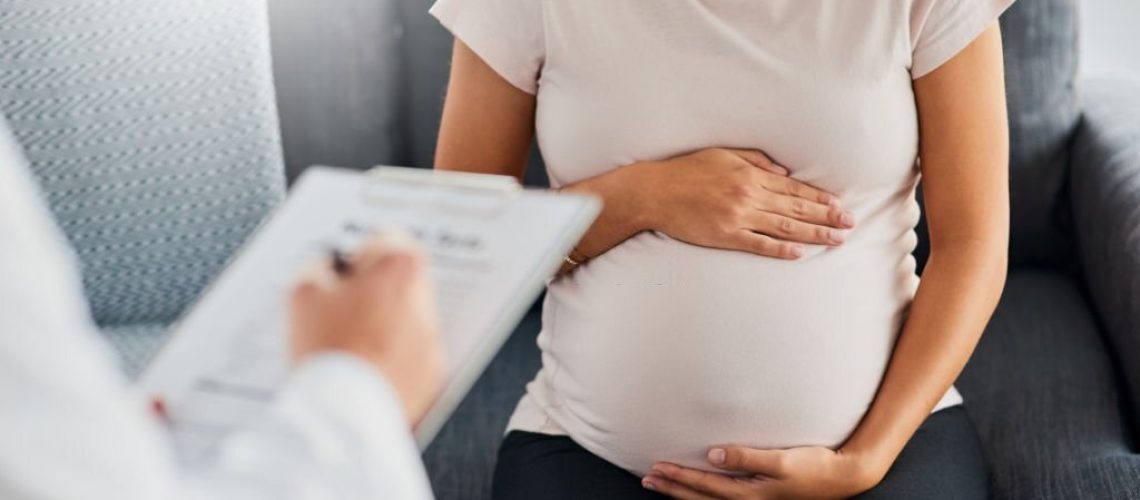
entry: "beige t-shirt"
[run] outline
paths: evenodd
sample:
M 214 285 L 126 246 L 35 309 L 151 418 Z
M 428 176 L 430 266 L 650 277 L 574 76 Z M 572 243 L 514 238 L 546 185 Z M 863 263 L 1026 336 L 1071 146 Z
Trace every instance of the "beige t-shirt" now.
M 659 160 L 710 147 L 757 148 L 791 170 L 792 176 L 839 195 L 859 222 L 840 248 L 809 247 L 803 259 L 792 262 L 684 244 L 660 233 L 644 232 L 550 285 L 539 340 L 544 364 L 513 417 L 509 428 L 566 435 L 602 458 L 641 475 L 658 459 L 707 468 L 703 455 L 710 445 L 732 443 L 764 448 L 841 444 L 858 424 L 875 395 L 918 282 L 911 253 L 915 245 L 918 126 L 912 81 L 939 67 L 977 37 L 1013 0 L 439 0 L 430 12 L 510 83 L 537 96 L 536 134 L 554 186 L 570 183 L 639 161 Z M 951 389 L 938 408 L 962 402 Z

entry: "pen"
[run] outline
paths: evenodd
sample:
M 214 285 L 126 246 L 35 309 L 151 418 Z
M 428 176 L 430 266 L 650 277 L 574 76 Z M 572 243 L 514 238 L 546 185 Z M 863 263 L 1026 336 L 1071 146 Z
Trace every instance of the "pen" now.
M 344 252 L 334 248 L 330 250 L 330 255 L 333 269 L 337 275 L 343 277 L 349 274 L 351 267 Z

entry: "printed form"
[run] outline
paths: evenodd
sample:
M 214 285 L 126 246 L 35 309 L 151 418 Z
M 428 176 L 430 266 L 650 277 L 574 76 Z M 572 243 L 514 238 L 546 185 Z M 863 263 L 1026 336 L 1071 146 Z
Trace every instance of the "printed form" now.
M 387 167 L 370 174 L 325 168 L 311 168 L 298 182 L 286 203 L 258 232 L 186 316 L 140 377 L 138 388 L 145 396 L 163 398 L 180 461 L 193 462 L 209 457 L 225 435 L 251 422 L 269 404 L 288 376 L 289 360 L 286 299 L 302 267 L 317 259 L 327 259 L 331 249 L 351 252 L 364 238 L 379 231 L 397 229 L 413 234 L 427 254 L 437 299 L 442 337 L 450 367 L 446 388 L 416 432 L 417 442 L 424 448 L 465 395 L 566 255 L 598 214 L 599 204 L 593 199 L 520 190 L 510 179 L 434 173 Z

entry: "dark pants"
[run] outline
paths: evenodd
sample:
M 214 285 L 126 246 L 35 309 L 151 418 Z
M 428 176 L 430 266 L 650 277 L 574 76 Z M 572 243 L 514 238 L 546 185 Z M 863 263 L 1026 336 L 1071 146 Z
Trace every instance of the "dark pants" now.
M 639 478 L 595 456 L 565 437 L 514 431 L 508 434 L 501 447 L 493 482 L 493 498 L 497 500 L 662 499 L 661 495 L 642 489 Z M 986 465 L 977 434 L 964 409 L 960 405 L 931 414 L 904 449 L 882 483 L 858 499 L 941 499 L 968 500 L 989 498 L 989 483 Z

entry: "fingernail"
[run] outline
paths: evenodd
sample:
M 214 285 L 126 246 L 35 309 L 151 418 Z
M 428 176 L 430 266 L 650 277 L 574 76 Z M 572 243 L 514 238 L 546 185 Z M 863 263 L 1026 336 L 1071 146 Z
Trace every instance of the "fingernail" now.
M 726 458 L 726 453 L 724 449 L 716 448 L 709 450 L 708 459 L 712 464 L 717 465 L 723 464 Z
M 847 227 L 852 227 L 855 221 L 853 213 L 849 212 L 843 212 L 840 217 L 840 223 Z
M 793 258 L 799 258 L 803 256 L 804 252 L 804 248 L 800 245 L 793 245 L 790 249 L 790 253 Z
M 648 490 L 656 490 L 656 485 L 647 477 L 642 479 L 641 483 L 643 487 L 644 488 Z
M 832 242 L 837 244 L 845 242 L 845 234 L 841 231 L 833 229 L 829 231 L 829 238 Z

